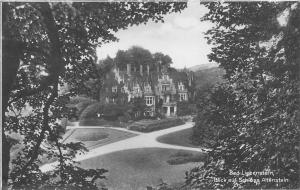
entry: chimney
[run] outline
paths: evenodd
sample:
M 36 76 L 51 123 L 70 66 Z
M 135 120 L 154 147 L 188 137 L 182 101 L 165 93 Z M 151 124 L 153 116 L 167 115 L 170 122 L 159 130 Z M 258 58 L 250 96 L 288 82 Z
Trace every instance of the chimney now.
M 143 65 L 140 65 L 140 75 L 143 75 Z
M 127 64 L 127 74 L 130 75 L 131 73 L 131 64 Z
M 150 68 L 148 64 L 147 66 L 147 73 L 149 76 L 150 72 Z

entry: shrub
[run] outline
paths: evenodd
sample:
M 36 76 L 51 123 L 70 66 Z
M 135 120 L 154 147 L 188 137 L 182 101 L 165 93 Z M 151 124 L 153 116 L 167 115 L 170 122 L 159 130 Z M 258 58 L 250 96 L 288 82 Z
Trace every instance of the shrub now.
M 186 101 L 182 101 L 184 102 L 178 102 L 177 105 L 177 115 L 180 116 L 192 115 L 192 114 L 196 113 L 196 105 L 188 102 Z
M 86 107 L 87 108 L 83 110 L 80 116 L 80 120 L 90 118 L 95 118 L 97 117 L 97 113 L 102 111 L 100 110 L 103 109 L 103 105 L 99 103 L 95 103 L 93 104 L 92 104 Z
M 90 105 L 81 113 L 80 118 L 81 121 L 87 119 L 98 118 L 110 121 L 119 121 L 117 120 L 124 121 L 128 121 L 130 118 L 130 116 L 128 112 L 130 111 L 130 105 L 126 105 L 122 104 L 123 105 L 115 104 L 102 104 L 98 102 Z
M 109 121 L 104 119 L 98 118 L 87 118 L 80 120 L 80 121 L 79 125 L 82 126 L 102 126 L 119 127 L 125 127 L 124 122 L 123 124 L 116 120 L 117 121 Z
M 96 101 L 92 99 L 87 97 L 79 96 L 77 97 L 71 98 L 70 102 L 68 103 L 71 104 L 76 105 L 81 102 L 92 102 Z
M 172 118 L 172 119 L 154 120 L 148 123 L 142 124 L 144 123 L 137 122 L 129 126 L 128 128 L 131 130 L 143 132 L 150 132 L 164 129 L 180 125 L 184 124 L 184 123 L 181 119 L 177 118 Z
M 123 116 L 118 117 L 118 121 L 122 122 L 126 122 L 126 123 L 130 120 L 130 116 L 127 114 L 126 114 Z
M 68 122 L 67 118 L 62 118 L 61 121 L 61 125 L 63 128 L 67 128 L 66 127 L 68 123 Z
M 90 101 L 83 101 L 85 102 L 80 102 L 76 105 L 77 111 L 77 115 L 80 116 L 85 109 L 94 102 Z
M 126 105 L 109 104 L 104 106 L 104 110 L 102 111 L 103 115 L 103 117 L 105 120 L 114 121 L 118 120 L 118 118 L 123 116 L 126 117 L 127 107 Z

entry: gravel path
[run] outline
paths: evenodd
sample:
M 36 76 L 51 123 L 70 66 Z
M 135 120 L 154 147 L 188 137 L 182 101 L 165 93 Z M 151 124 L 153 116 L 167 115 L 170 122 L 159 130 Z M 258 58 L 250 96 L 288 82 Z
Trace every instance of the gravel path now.
M 194 123 L 192 122 L 188 122 L 182 125 L 170 128 L 152 132 L 148 133 L 142 133 L 122 128 L 114 128 L 112 129 L 120 130 L 133 133 L 138 134 L 138 136 L 136 136 L 109 144 L 96 148 L 91 150 L 85 154 L 76 156 L 75 161 L 80 161 L 110 153 L 125 150 L 141 148 L 160 148 L 177 149 L 193 151 L 202 152 L 206 152 L 210 149 L 196 148 L 189 147 L 167 144 L 158 142 L 156 139 L 161 136 L 171 133 L 186 129 L 193 127 Z M 54 162 L 55 163 L 46 164 L 40 167 L 41 171 L 44 172 L 52 170 L 58 163 Z M 68 127 L 73 129 L 78 128 L 106 128 L 102 127 L 93 126 L 89 127 L 85 126 L 84 127 L 78 126 Z

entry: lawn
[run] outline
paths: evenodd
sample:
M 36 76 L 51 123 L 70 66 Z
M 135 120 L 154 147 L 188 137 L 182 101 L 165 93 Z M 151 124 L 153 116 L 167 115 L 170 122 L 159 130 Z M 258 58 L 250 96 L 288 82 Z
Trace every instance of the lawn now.
M 190 139 L 190 138 L 192 134 L 193 130 L 192 128 L 187 128 L 189 129 L 186 129 L 172 133 L 165 135 L 162 136 L 157 139 L 159 142 L 168 144 L 184 146 L 191 147 L 200 147 L 191 143 L 193 142 Z
M 177 150 L 173 149 L 151 148 L 145 148 L 143 149 L 135 149 L 117 152 L 93 158 L 81 162 L 81 166 L 85 168 L 104 168 L 110 170 L 107 174 L 107 180 L 103 180 L 98 184 L 104 183 L 108 189 L 123 190 L 133 190 L 146 189 L 147 186 L 155 186 L 161 183 L 161 179 L 169 184 L 181 184 L 184 182 L 185 172 L 201 164 L 202 163 L 185 163 L 177 165 L 172 165 L 167 162 L 177 156 L 181 156 L 193 153 L 191 155 L 200 154 L 196 152 Z
M 87 128 L 85 129 L 72 129 L 66 132 L 63 142 L 67 143 L 70 142 L 80 142 L 84 143 L 87 148 L 92 149 L 101 146 L 128 138 L 135 136 L 137 135 L 132 133 L 117 130 L 109 128 Z

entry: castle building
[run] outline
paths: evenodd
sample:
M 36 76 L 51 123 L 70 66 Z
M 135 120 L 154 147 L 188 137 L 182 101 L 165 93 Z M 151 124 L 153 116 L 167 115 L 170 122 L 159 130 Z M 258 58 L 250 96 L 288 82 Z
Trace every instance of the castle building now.
M 145 115 L 153 116 L 157 112 L 161 113 L 168 117 L 177 116 L 177 103 L 183 101 L 188 101 L 192 93 L 188 90 L 192 87 L 193 73 L 186 71 L 177 71 L 176 69 L 158 64 L 154 65 L 147 64 L 141 65 L 129 63 L 122 67 L 114 65 L 111 72 L 107 73 L 104 82 L 102 91 L 100 92 L 101 96 L 100 102 L 109 103 L 126 103 L 135 98 L 143 98 L 148 108 Z

